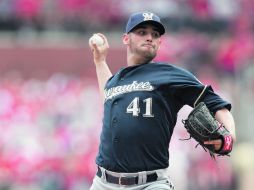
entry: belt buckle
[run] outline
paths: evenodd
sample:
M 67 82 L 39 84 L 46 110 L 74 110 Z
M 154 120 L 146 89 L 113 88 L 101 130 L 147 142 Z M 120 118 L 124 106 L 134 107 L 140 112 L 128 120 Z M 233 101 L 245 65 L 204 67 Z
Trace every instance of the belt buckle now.
M 122 180 L 122 176 L 120 176 L 118 182 L 119 185 L 122 185 L 121 178 Z

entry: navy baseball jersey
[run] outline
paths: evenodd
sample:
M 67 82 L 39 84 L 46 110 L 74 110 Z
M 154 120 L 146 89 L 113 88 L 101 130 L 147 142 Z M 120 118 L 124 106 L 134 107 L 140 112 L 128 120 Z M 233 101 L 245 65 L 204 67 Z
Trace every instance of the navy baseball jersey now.
M 202 91 L 204 86 L 197 78 L 188 71 L 172 65 L 161 63 L 148 63 L 124 68 L 114 75 L 108 80 L 104 90 L 105 94 L 104 111 L 103 126 L 101 136 L 101 142 L 99 148 L 99 152 L 96 159 L 96 163 L 108 170 L 118 172 L 131 172 L 146 171 L 167 168 L 169 164 L 169 144 L 177 118 L 178 111 L 185 105 L 189 105 L 193 107 L 195 101 Z M 215 112 L 224 107 L 230 110 L 232 106 L 214 93 L 213 89 L 209 86 L 201 99 L 205 102 L 210 111 Z

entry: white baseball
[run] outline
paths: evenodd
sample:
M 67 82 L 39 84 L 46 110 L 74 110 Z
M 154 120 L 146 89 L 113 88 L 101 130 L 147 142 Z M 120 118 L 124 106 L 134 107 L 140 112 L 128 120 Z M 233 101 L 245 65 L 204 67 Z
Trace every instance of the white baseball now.
M 89 44 L 92 45 L 92 43 L 97 44 L 95 45 L 100 46 L 104 44 L 104 41 L 102 37 L 97 34 L 93 34 L 93 35 L 89 40 Z

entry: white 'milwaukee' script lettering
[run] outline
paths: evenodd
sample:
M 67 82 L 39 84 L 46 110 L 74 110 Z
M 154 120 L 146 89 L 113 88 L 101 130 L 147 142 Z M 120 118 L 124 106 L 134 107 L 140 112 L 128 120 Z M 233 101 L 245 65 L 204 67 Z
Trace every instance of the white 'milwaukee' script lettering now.
M 114 87 L 107 89 L 104 90 L 105 100 L 106 102 L 108 99 L 112 99 L 112 98 L 121 94 L 127 93 L 135 91 L 151 91 L 155 88 L 149 83 L 151 82 L 140 82 L 134 81 L 130 84 L 119 86 Z

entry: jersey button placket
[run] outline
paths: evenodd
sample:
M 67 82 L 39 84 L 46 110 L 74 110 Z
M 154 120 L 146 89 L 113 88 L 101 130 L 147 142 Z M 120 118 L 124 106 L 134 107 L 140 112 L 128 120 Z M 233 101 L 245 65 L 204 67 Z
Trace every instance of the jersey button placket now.
M 117 125 L 118 120 L 115 116 L 112 121 L 112 126 L 114 127 L 118 126 Z M 118 138 L 116 137 L 114 137 L 113 140 L 114 143 L 118 143 Z
M 112 122 L 112 126 L 115 127 L 116 126 L 118 121 L 117 118 L 113 118 Z

